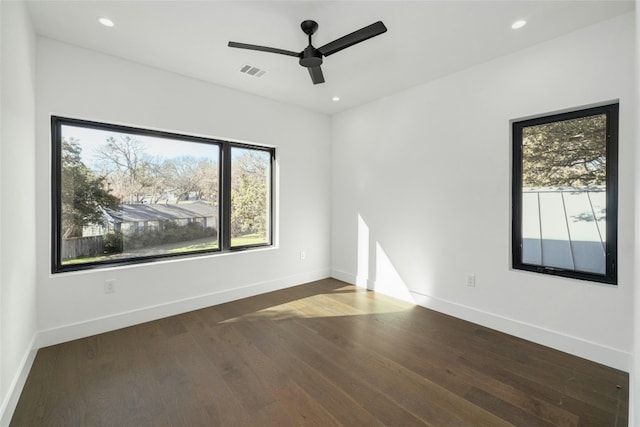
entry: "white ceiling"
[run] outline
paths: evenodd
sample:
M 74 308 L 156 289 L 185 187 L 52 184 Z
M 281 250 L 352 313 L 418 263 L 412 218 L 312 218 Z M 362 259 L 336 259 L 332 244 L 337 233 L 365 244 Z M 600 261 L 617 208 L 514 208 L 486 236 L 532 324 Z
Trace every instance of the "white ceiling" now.
M 29 8 L 37 34 L 206 81 L 328 114 L 332 114 L 443 76 L 633 10 L 633 1 L 355 1 L 86 1 L 45 1 L 28 1 Z M 269 46 L 299 52 L 308 42 L 299 25 L 305 18 L 318 21 L 319 29 L 313 38 L 313 45 L 317 47 L 381 19 L 388 28 L 388 32 L 325 58 L 322 66 L 326 83 L 313 86 L 307 72 L 294 57 L 227 47 L 227 41 L 232 41 Z M 250 77 L 238 71 L 246 63 L 268 71 L 262 78 Z M 517 19 L 526 19 L 529 23 L 520 30 L 511 30 L 511 23 Z M 103 27 L 96 20 L 105 15 L 116 23 L 112 28 Z M 332 96 L 340 96 L 340 102 L 332 102 Z

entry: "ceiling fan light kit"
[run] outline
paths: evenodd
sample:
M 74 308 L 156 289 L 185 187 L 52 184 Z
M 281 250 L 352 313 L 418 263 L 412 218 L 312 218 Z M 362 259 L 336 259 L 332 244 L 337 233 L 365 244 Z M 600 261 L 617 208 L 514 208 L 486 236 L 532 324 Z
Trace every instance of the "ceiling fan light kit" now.
M 229 41 L 228 47 L 247 49 L 298 57 L 300 65 L 307 68 L 313 84 L 317 84 L 325 82 L 321 66 L 323 62 L 323 58 L 338 52 L 344 49 L 388 31 L 383 23 L 379 21 L 337 39 L 319 48 L 315 48 L 312 44 L 312 35 L 318 30 L 318 24 L 312 20 L 306 20 L 301 23 L 301 29 L 308 37 L 308 45 L 305 49 L 298 53 L 292 51 L 269 47 L 235 42 Z

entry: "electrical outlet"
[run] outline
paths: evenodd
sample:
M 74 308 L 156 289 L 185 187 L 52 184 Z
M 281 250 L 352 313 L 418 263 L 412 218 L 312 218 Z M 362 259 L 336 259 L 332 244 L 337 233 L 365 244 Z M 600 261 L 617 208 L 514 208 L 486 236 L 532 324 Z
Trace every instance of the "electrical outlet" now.
M 109 279 L 104 281 L 104 293 L 106 294 L 115 293 L 115 279 Z
M 467 273 L 466 278 L 466 286 L 471 287 L 475 287 L 476 285 L 476 278 L 475 274 L 473 274 Z
M 300 251 L 300 260 L 305 260 L 306 258 L 306 252 L 304 251 Z

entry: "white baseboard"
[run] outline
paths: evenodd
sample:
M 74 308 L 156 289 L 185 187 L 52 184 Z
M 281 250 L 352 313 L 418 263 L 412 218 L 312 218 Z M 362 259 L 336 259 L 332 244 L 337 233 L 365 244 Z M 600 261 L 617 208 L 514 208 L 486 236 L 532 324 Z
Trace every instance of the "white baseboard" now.
M 611 367 L 627 372 L 631 372 L 632 364 L 632 354 L 621 350 L 528 323 L 481 310 L 454 302 L 432 296 L 410 291 L 415 304 L 464 320 L 546 346 Z M 333 278 L 370 289 L 376 289 L 375 283 L 367 283 L 367 280 L 346 272 L 334 269 L 330 272 Z
M 631 368 L 632 355 L 622 350 L 614 348 L 528 323 L 509 318 L 435 297 L 415 292 L 411 292 L 417 305 L 477 324 L 542 345 L 624 371 L 629 372 Z
M 97 318 L 40 331 L 38 340 L 40 347 L 44 347 L 127 327 L 138 324 L 163 318 L 224 303 L 290 287 L 305 283 L 323 279 L 330 277 L 330 271 L 328 268 L 286 277 L 264 282 L 257 283 L 180 300 Z
M 0 407 L 0 427 L 8 427 L 12 417 L 32 366 L 36 356 L 38 348 L 38 334 L 35 333 L 24 355 L 17 371 L 9 387 L 7 394 L 2 401 Z

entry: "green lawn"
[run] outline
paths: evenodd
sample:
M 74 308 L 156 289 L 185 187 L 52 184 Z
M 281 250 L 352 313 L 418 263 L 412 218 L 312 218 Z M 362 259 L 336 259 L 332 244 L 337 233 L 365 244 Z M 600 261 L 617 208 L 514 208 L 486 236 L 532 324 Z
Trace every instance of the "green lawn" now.
M 253 234 L 249 234 L 237 237 L 232 237 L 231 242 L 231 246 L 242 246 L 259 244 L 263 244 L 268 243 L 264 235 L 257 233 Z
M 218 243 L 216 239 L 216 241 L 197 244 L 191 245 L 170 250 L 171 253 L 181 253 L 195 251 L 199 251 L 211 249 L 218 249 Z
M 259 244 L 263 244 L 268 243 L 263 234 L 255 233 L 232 238 L 231 243 L 232 247 L 254 245 Z M 210 242 L 192 245 L 179 248 L 172 249 L 170 253 L 180 253 L 192 251 L 198 251 L 210 249 L 215 249 L 219 248 L 217 240 L 216 242 Z
M 107 256 L 98 256 L 94 257 L 88 257 L 72 259 L 62 261 L 62 265 L 70 265 L 86 263 L 92 262 L 96 262 L 104 260 L 108 258 Z
M 231 244 L 233 247 L 255 245 L 268 243 L 264 235 L 257 233 L 252 234 L 236 237 L 231 239 Z M 219 247 L 217 241 L 212 241 L 175 248 L 168 250 L 167 253 L 181 253 L 213 249 L 217 249 Z M 109 256 L 99 256 L 95 257 L 91 257 L 72 259 L 63 261 L 61 265 L 67 265 L 80 264 L 105 260 L 109 258 Z

